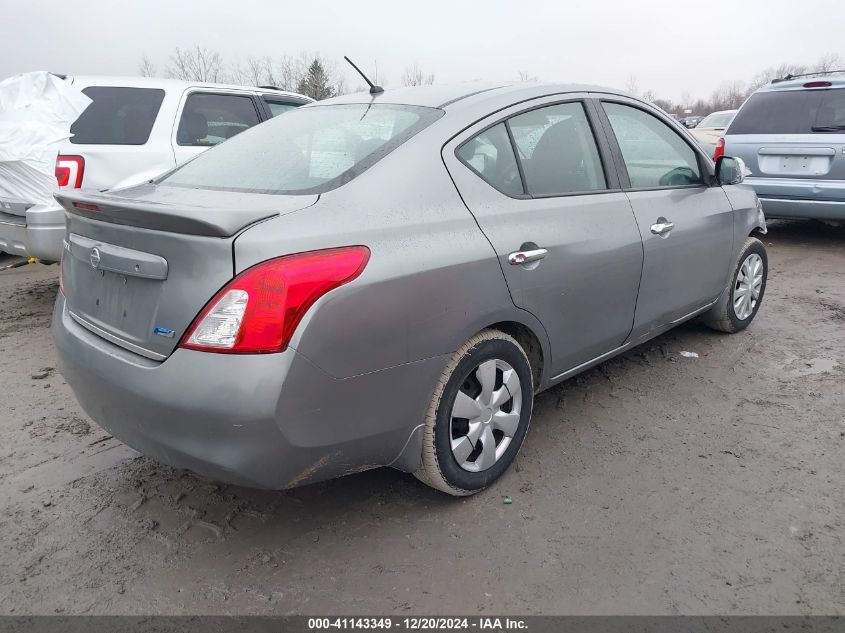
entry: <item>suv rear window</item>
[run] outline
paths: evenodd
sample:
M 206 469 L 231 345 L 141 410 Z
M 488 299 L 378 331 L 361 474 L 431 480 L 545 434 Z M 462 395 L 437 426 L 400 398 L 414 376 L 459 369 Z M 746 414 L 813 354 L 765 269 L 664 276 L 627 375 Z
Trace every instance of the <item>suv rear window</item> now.
M 71 126 L 70 131 L 73 135 L 69 141 L 74 144 L 142 145 L 147 142 L 165 94 L 164 90 L 158 89 L 122 87 L 87 87 L 81 91 L 93 100 Z
M 298 108 L 246 131 L 198 156 L 158 181 L 165 185 L 207 189 L 279 194 L 309 194 L 325 192 L 347 183 L 441 116 L 442 110 L 424 107 L 382 104 L 346 104 Z
M 802 134 L 832 132 L 845 132 L 845 89 L 813 89 L 809 90 L 789 90 L 754 93 L 740 110 L 728 129 L 727 134 Z

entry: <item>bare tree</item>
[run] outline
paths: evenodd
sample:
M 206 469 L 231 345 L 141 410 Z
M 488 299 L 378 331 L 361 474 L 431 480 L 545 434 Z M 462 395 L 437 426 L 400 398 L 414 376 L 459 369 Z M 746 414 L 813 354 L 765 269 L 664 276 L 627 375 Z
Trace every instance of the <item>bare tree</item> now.
M 143 77 L 155 77 L 157 71 L 156 67 L 150 59 L 150 58 L 144 55 L 138 69 L 139 74 Z
M 625 90 L 629 93 L 636 96 L 639 92 L 639 88 L 637 80 L 635 76 L 631 74 L 628 79 Z
M 828 72 L 838 70 L 845 68 L 845 64 L 839 54 L 835 53 L 828 53 L 820 58 L 813 66 L 812 71 L 815 72 Z
M 804 73 L 808 70 L 807 66 L 800 64 L 793 64 L 785 63 L 778 66 L 768 68 L 755 75 L 751 81 L 749 87 L 749 91 L 752 92 L 775 79 L 782 78 L 792 75 L 796 75 Z
M 402 78 L 402 82 L 404 86 L 414 86 L 429 85 L 434 82 L 435 76 L 433 73 L 429 74 L 424 73 L 417 63 L 414 64 L 405 68 Z
M 523 70 L 518 72 L 518 82 L 536 82 L 540 79 L 536 76 L 532 75 L 529 71 Z
M 267 85 L 277 86 L 273 80 L 272 67 L 272 60 L 268 57 L 261 58 L 251 57 L 247 57 L 244 65 L 238 64 L 232 70 L 229 78 L 233 83 L 252 86 Z
M 644 91 L 641 98 L 646 101 L 650 103 L 654 103 L 655 101 L 659 99 L 655 91 L 651 89 L 647 89 L 649 90 Z
M 654 99 L 647 99 L 656 106 L 668 113 L 673 112 L 679 109 L 679 106 L 674 105 L 671 100 L 659 98 L 655 95 Z M 654 94 L 653 91 L 648 91 L 652 94 Z
M 184 50 L 177 47 L 174 53 L 170 58 L 170 63 L 165 71 L 168 77 L 177 79 L 210 82 L 217 82 L 223 80 L 222 61 L 221 56 L 216 52 L 197 45 L 192 49 Z

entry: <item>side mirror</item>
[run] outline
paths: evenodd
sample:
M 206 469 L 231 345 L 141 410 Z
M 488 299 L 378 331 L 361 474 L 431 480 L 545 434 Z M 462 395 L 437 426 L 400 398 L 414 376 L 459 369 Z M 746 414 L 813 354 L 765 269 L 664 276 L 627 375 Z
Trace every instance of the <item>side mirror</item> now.
M 715 169 L 716 178 L 720 185 L 733 185 L 740 184 L 744 181 L 745 177 L 751 173 L 747 167 L 743 159 L 737 157 L 721 156 L 716 160 Z

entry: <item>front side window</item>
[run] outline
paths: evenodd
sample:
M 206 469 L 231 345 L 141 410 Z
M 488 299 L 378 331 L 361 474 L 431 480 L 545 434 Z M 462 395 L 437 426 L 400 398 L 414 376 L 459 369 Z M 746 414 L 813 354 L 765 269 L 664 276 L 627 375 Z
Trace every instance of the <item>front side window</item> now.
M 457 154 L 460 159 L 491 185 L 503 193 L 510 195 L 519 195 L 524 193 L 519 171 L 507 131 L 504 123 L 500 123 L 488 129 L 469 140 L 459 147 Z
M 258 115 L 252 98 L 248 96 L 198 93 L 193 93 L 188 98 L 184 107 L 177 132 L 177 143 L 182 146 L 199 146 L 206 147 L 216 145 L 259 123 Z
M 606 189 L 606 182 L 596 143 L 582 104 L 578 102 L 554 105 L 529 111 L 511 118 L 509 123 L 525 177 L 527 192 L 533 196 L 549 196 Z
M 198 156 L 158 181 L 164 185 L 207 189 L 280 194 L 306 194 L 327 192 L 350 181 L 441 116 L 444 111 L 433 108 L 384 104 L 345 104 L 297 108 L 264 123 Z
M 272 117 L 275 117 L 304 104 L 283 101 L 265 96 L 261 97 L 269 109 Z
M 148 140 L 165 94 L 164 90 L 158 89 L 101 86 L 90 86 L 81 91 L 93 100 L 72 125 L 70 142 L 74 144 L 132 145 L 144 145 Z
M 674 187 L 701 184 L 702 180 L 696 153 L 677 133 L 655 116 L 637 108 L 616 103 L 604 102 L 603 105 L 620 148 L 632 188 Z

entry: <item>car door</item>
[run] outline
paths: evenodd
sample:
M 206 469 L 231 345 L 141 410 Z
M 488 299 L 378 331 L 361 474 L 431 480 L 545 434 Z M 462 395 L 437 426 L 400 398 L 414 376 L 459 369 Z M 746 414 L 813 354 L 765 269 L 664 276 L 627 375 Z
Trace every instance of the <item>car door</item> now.
M 534 314 L 543 324 L 551 343 L 551 373 L 554 377 L 620 346 L 631 332 L 642 263 L 642 242 L 629 201 L 620 188 L 603 136 L 595 137 L 596 115 L 586 106 L 586 95 L 576 95 L 566 100 L 547 98 L 515 106 L 473 125 L 443 147 L 443 158 L 463 199 L 497 254 L 515 305 Z
M 616 159 L 620 166 L 620 177 L 633 209 L 643 240 L 644 262 L 632 338 L 636 340 L 654 330 L 678 321 L 715 301 L 724 289 L 732 262 L 734 214 L 730 203 L 722 188 L 713 183 L 709 170 L 709 162 L 685 134 L 643 103 L 616 97 L 602 99 L 600 109 Z
M 218 90 L 188 89 L 184 96 L 177 122 L 173 131 L 172 142 L 176 163 L 181 163 L 248 128 L 258 124 L 262 119 L 252 94 Z

